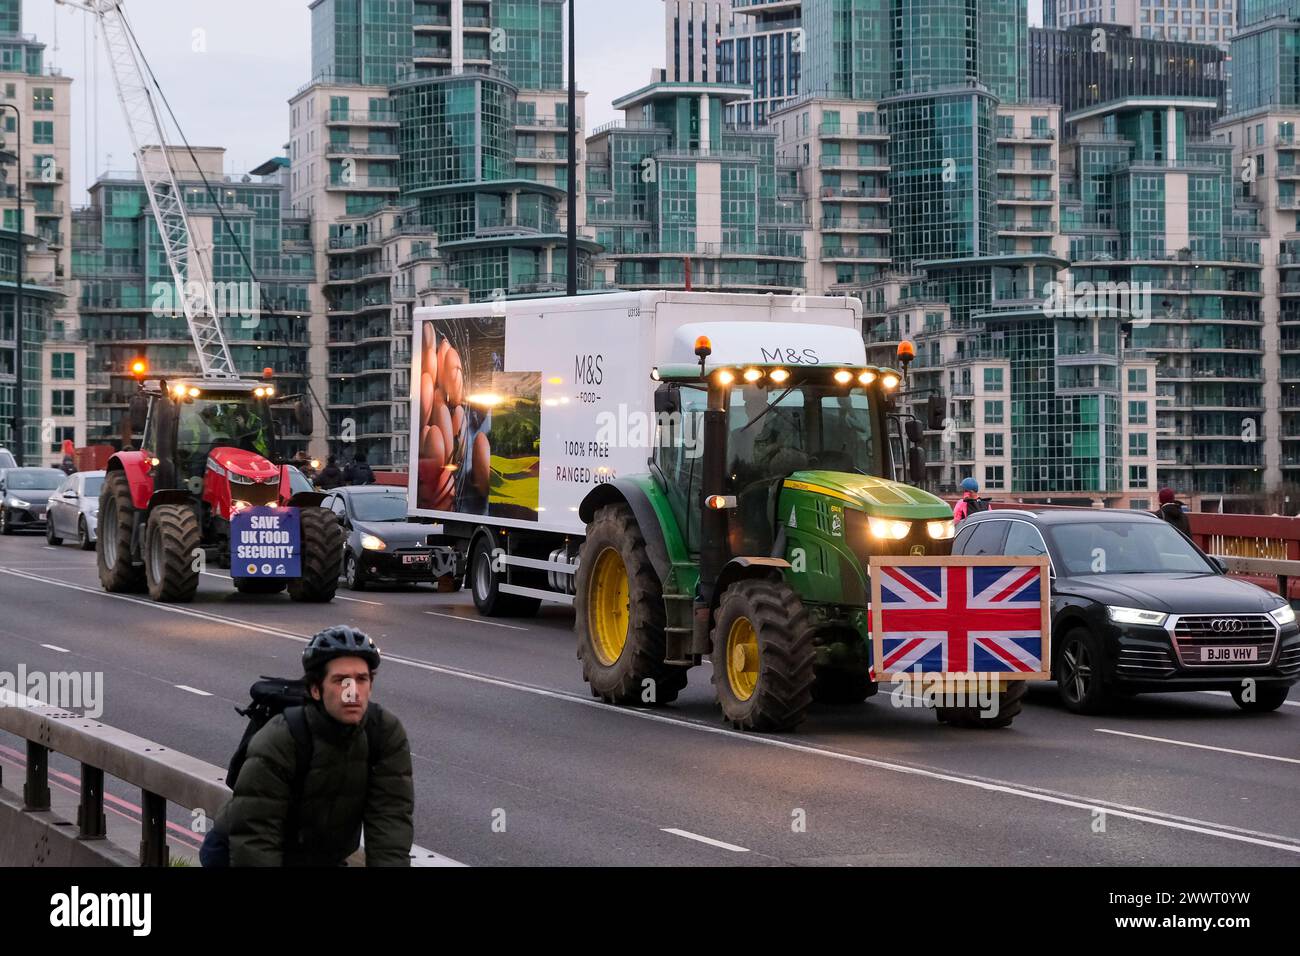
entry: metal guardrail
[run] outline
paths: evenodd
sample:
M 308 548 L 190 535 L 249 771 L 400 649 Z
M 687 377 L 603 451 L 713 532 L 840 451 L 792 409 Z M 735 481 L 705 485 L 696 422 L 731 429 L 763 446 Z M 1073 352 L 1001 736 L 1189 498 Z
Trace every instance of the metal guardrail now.
M 80 840 L 103 840 L 108 838 L 104 805 L 104 778 L 106 774 L 141 788 L 142 835 L 138 853 L 140 866 L 167 867 L 169 855 L 166 842 L 167 804 L 171 802 L 192 811 L 201 809 L 210 821 L 232 793 L 224 783 L 225 770 L 92 719 L 0 690 L 0 729 L 26 740 L 26 776 L 22 795 L 25 812 L 50 811 L 49 755 L 56 752 L 80 763 L 80 800 L 77 823 Z

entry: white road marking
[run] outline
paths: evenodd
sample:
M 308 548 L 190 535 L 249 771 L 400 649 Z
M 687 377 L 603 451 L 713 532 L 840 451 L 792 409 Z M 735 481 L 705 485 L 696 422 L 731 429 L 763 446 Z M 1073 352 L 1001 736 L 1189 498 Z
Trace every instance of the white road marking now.
M 348 602 L 365 604 L 380 607 L 384 606 L 381 602 L 377 602 L 346 597 L 336 594 L 334 599 Z M 204 571 L 202 574 L 224 580 L 233 580 L 230 575 Z
M 1173 739 L 1099 728 L 1094 728 L 1095 732 L 1106 734 L 1174 745 L 1260 759 L 1296 764 L 1300 764 L 1300 759 L 1220 747 Z
M 1231 693 L 1224 691 L 1202 691 L 1200 693 L 1231 698 Z M 1300 708 L 1300 701 L 1286 700 L 1288 701 L 1284 701 L 1284 706 L 1296 707 Z
M 676 828 L 661 828 L 661 831 L 682 837 L 686 839 L 702 843 L 733 852 L 741 853 L 750 851 L 746 848 L 735 845 Z
M 1101 809 L 1112 817 L 1263 847 L 1300 855 L 1300 838 L 1261 832 L 1169 813 L 1000 780 L 931 769 L 852 754 L 775 737 L 758 736 L 722 727 L 646 710 L 611 706 L 590 698 L 395 655 L 387 655 L 385 660 L 424 671 L 600 710 L 606 714 L 670 725 L 697 732 L 733 739 L 749 745 L 774 748 L 930 780 L 934 780 L 1091 813 Z M 2 572 L 23 579 L 123 601 L 160 612 L 179 614 L 304 643 L 310 638 L 262 625 L 139 599 L 4 568 Z
M 464 617 L 456 615 L 430 611 L 422 612 L 429 615 L 454 620 L 465 623 L 475 623 L 482 624 L 521 631 L 528 631 L 528 628 L 492 621 L 477 617 Z
M 41 644 L 40 646 L 57 652 L 66 653 L 71 653 L 69 649 L 63 648 L 55 645 L 49 644 Z
M 61 547 L 52 546 L 46 545 L 48 546 L 44 546 L 44 550 L 51 551 L 56 551 L 61 550 Z
M 200 696 L 207 697 L 214 696 L 210 693 L 187 685 L 173 685 L 178 689 Z

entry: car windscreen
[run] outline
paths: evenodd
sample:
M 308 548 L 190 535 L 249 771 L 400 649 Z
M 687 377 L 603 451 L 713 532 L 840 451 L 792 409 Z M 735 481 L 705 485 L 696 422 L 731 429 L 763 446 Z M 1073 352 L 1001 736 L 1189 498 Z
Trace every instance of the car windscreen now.
M 296 467 L 290 466 L 289 471 L 291 492 L 295 494 L 303 492 L 310 492 L 315 490 L 311 481 Z
M 404 494 L 360 494 L 351 496 L 351 506 L 356 520 L 363 522 L 383 522 L 404 521 L 407 517 L 407 502 Z
M 103 486 L 105 478 L 101 477 L 92 477 L 84 479 L 84 484 L 83 497 L 94 498 L 98 497 Z
M 1212 573 L 1216 571 L 1181 533 L 1163 522 L 1137 521 L 1100 521 L 1052 525 L 1046 529 L 1068 575 L 1158 573 L 1171 572 Z
M 57 489 L 67 477 L 62 471 L 47 469 L 13 469 L 6 472 L 5 477 L 6 488 L 11 491 L 22 491 L 35 490 L 52 491 Z

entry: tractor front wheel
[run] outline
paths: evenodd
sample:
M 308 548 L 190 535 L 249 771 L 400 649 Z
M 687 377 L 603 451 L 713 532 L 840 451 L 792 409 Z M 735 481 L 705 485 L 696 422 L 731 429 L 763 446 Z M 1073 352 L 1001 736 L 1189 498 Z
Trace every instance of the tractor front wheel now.
M 333 600 L 340 578 L 344 545 L 344 533 L 334 512 L 317 507 L 306 507 L 299 510 L 301 546 L 301 576 L 288 581 L 289 596 L 293 601 L 307 603 L 327 603 Z
M 112 471 L 106 477 L 100 493 L 99 523 L 96 544 L 98 574 L 102 588 L 111 593 L 140 593 L 146 591 L 146 576 L 144 568 L 134 565 L 132 550 L 135 510 L 126 474 L 120 471 Z
M 576 578 L 575 627 L 584 677 L 594 696 L 613 704 L 667 704 L 675 700 L 688 681 L 687 668 L 666 664 L 666 618 L 661 583 L 649 559 L 643 535 L 630 508 L 625 503 L 602 506 L 588 526 Z
M 725 590 L 716 616 L 712 639 L 713 680 L 725 720 L 737 729 L 774 732 L 791 730 L 803 721 L 811 702 L 815 673 L 815 651 L 806 611 L 798 595 L 782 581 L 750 579 L 737 582 Z
M 146 528 L 145 561 L 146 580 L 150 597 L 156 602 L 169 603 L 187 603 L 192 601 L 197 590 L 200 573 L 196 566 L 195 558 L 201 544 L 201 534 L 198 519 L 193 509 L 185 505 L 158 505 L 150 514 Z

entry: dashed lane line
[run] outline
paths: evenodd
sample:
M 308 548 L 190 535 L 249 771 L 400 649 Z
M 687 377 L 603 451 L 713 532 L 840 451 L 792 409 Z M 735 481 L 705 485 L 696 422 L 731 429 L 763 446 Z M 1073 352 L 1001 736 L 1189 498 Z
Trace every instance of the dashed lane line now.
M 1111 817 L 1282 851 L 1300 856 L 1300 838 L 1261 832 L 1135 806 L 996 779 L 866 757 L 773 736 L 758 736 L 693 720 L 635 708 L 612 708 L 600 701 L 573 694 L 396 655 L 385 656 L 391 662 L 437 674 L 596 709 L 604 713 L 680 727 L 696 732 L 732 739 L 751 746 L 767 747 L 979 790 L 1091 813 L 1103 809 Z M 36 582 L 120 600 L 165 613 L 175 613 L 305 643 L 309 638 L 282 630 L 164 604 L 155 603 L 7 569 L 9 575 Z
M 741 853 L 748 853 L 749 849 L 677 828 L 660 828 L 663 832 L 732 852 Z
M 1173 739 L 1126 732 L 1110 729 L 1094 728 L 1095 732 L 1116 736 L 1222 753 L 1259 759 L 1295 764 L 1300 764 L 1300 759 L 1221 747 Z

